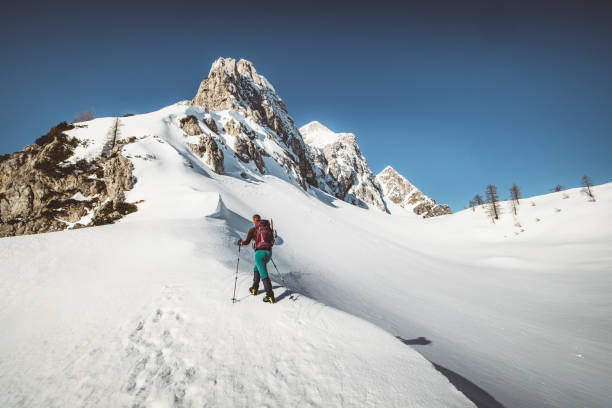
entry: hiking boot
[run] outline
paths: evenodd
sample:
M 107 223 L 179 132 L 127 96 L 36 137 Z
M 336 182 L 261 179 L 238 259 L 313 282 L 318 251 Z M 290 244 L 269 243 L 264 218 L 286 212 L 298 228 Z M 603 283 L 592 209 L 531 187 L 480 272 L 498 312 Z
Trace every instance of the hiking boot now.
M 256 296 L 258 293 L 258 288 L 252 287 L 249 288 L 249 293 L 254 296 Z
M 273 294 L 272 295 L 268 295 L 263 298 L 263 302 L 270 303 L 270 304 L 274 304 L 275 302 L 275 298 Z

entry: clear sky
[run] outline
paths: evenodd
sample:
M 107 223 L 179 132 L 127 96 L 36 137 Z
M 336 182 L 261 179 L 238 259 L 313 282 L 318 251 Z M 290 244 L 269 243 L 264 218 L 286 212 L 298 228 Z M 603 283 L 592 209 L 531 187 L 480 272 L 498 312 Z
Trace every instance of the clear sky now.
M 0 87 L 2 94 L 0 154 L 19 150 L 62 120 L 70 121 L 77 112 L 94 109 L 96 117 L 145 112 L 193 97 L 213 61 L 220 56 L 248 59 L 272 82 L 299 126 L 315 119 L 337 132 L 354 132 L 364 154 L 375 173 L 390 164 L 430 196 L 458 211 L 489 183 L 497 185 L 503 199 L 513 181 L 518 183 L 524 195 L 544 194 L 558 183 L 570 188 L 579 185 L 581 176 L 588 173 L 596 184 L 612 181 L 612 1 L 503 1 L 335 2 L 245 1 L 153 2 L 85 3 L 17 1 L 3 7 L 0 17 Z

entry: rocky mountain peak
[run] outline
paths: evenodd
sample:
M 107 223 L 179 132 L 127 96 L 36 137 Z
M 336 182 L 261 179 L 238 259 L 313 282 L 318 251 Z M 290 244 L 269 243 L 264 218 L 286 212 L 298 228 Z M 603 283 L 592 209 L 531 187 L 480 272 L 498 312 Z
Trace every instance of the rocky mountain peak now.
M 276 158 L 286 168 L 288 173 L 297 174 L 297 180 L 305 189 L 309 185 L 317 187 L 318 183 L 313 170 L 311 160 L 307 153 L 307 148 L 293 120 L 288 114 L 285 104 L 277 94 L 273 86 L 261 75 L 257 73 L 252 63 L 242 59 L 238 61 L 231 58 L 219 58 L 212 64 L 208 77 L 203 79 L 195 96 L 192 101 L 193 105 L 202 106 L 212 111 L 233 110 L 263 127 L 269 137 L 275 139 L 286 153 Z
M 311 154 L 313 158 L 318 177 L 321 181 L 319 184 L 321 189 L 347 202 L 366 208 L 372 206 L 386 212 L 387 208 L 380 188 L 364 157 L 360 152 L 354 133 L 335 133 L 319 122 L 315 121 L 301 127 L 300 132 L 305 142 L 309 145 Z
M 378 174 L 385 174 L 394 175 L 402 177 L 392 166 L 388 165 Z
M 300 132 L 304 140 L 308 145 L 320 148 L 322 148 L 329 144 L 335 143 L 338 139 L 338 134 L 337 134 L 319 122 L 317 121 L 313 121 L 305 125 L 300 128 Z
M 411 211 L 426 218 L 434 216 L 449 214 L 451 213 L 450 206 L 443 204 L 436 204 L 436 201 L 426 196 L 408 180 L 390 166 L 387 166 L 375 177 L 382 189 L 384 198 L 390 205 L 392 213 L 399 208 Z

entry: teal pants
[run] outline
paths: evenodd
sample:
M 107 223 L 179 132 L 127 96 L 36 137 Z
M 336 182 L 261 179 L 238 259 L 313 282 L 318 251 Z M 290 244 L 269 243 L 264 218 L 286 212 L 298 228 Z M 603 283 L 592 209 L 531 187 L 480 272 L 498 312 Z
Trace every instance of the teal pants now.
M 270 250 L 257 250 L 254 254 L 255 262 L 254 269 L 254 273 L 259 273 L 259 276 L 262 280 L 268 277 L 267 268 L 267 263 L 270 261 L 272 254 Z

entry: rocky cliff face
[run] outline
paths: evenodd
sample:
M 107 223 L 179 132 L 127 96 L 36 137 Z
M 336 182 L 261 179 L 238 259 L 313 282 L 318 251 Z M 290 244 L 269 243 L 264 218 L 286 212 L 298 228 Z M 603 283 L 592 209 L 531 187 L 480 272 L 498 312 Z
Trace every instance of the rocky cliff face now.
M 319 188 L 347 202 L 367 208 L 373 207 L 386 212 L 387 208 L 379 185 L 360 151 L 354 134 L 348 133 L 335 133 L 320 123 L 315 121 L 299 128 L 304 140 L 309 146 L 317 172 L 317 177 L 320 181 Z
M 443 215 L 451 213 L 450 206 L 443 204 L 436 204 L 436 201 L 426 196 L 410 182 L 391 167 L 387 166 L 383 171 L 379 173 L 376 177 L 381 187 L 386 200 L 396 206 L 413 212 L 426 218 L 436 216 Z
M 288 175 L 294 178 L 304 188 L 318 185 L 307 148 L 300 135 L 284 104 L 271 85 L 263 76 L 259 75 L 249 61 L 226 58 L 219 58 L 211 67 L 208 77 L 203 80 L 191 104 L 197 106 L 202 106 L 211 111 L 233 110 L 247 120 L 251 120 L 263 129 L 267 138 L 271 139 L 281 148 L 273 150 L 272 155 L 285 169 Z M 266 169 L 261 157 L 267 155 L 261 143 L 255 143 L 256 133 L 247 126 L 233 121 L 225 124 L 224 129 L 226 133 L 236 138 L 233 144 L 237 156 L 240 160 L 255 163 L 261 174 L 265 173 Z
M 0 237 L 62 230 L 72 228 L 110 223 L 126 214 L 136 210 L 135 205 L 124 203 L 124 192 L 133 186 L 132 164 L 120 152 L 120 144 L 110 151 L 108 157 L 102 155 L 93 161 L 80 160 L 74 163 L 68 160 L 80 142 L 64 133 L 75 127 L 64 122 L 53 128 L 45 135 L 36 140 L 36 143 L 25 147 L 22 151 L 0 157 Z

